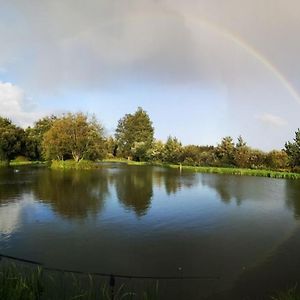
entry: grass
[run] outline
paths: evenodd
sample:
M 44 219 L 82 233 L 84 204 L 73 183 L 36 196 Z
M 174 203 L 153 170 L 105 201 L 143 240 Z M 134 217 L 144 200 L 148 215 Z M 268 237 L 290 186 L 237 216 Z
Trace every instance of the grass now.
M 186 170 L 191 171 L 202 173 L 212 173 L 221 174 L 247 176 L 256 176 L 273 178 L 290 179 L 300 179 L 300 174 L 298 173 L 275 171 L 271 170 L 251 169 L 232 168 L 212 167 L 202 167 L 186 166 L 182 166 L 182 170 Z M 167 164 L 163 166 L 166 166 L 172 168 L 180 168 L 180 166 L 171 164 Z
M 12 166 L 16 166 L 31 165 L 38 165 L 45 164 L 45 162 L 39 161 L 17 161 L 13 160 L 11 161 L 10 161 L 9 165 Z
M 70 169 L 81 170 L 88 170 L 97 168 L 98 166 L 97 164 L 91 161 L 85 160 L 81 160 L 83 161 L 76 162 L 73 160 L 67 160 L 65 161 L 53 160 L 50 167 L 53 169 L 61 169 L 66 170 Z
M 109 278 L 93 276 L 88 274 L 84 275 L 69 273 L 57 272 L 44 270 L 40 267 L 17 265 L 10 263 L 5 263 L 0 268 L 0 300 L 37 300 L 46 299 L 83 300 L 134 300 L 140 299 L 143 300 L 153 300 L 158 299 L 158 285 L 152 286 L 148 286 L 144 289 L 135 290 L 124 283 L 116 284 L 113 290 L 109 283 Z
M 153 162 L 141 162 L 130 160 L 129 160 L 122 158 L 108 158 L 110 159 L 105 159 L 100 162 L 109 163 L 123 163 L 129 165 L 153 165 Z
M 297 285 L 295 285 L 295 286 L 285 291 L 278 292 L 276 296 L 272 296 L 271 299 L 272 300 L 300 300 L 300 295 L 297 289 Z
M 259 169 L 246 169 L 240 168 L 218 167 L 205 167 L 191 166 L 183 165 L 181 166 L 177 164 L 172 164 L 157 162 L 137 162 L 129 160 L 123 159 L 106 159 L 102 162 L 121 163 L 125 163 L 129 165 L 149 165 L 166 167 L 174 169 L 180 169 L 187 171 L 202 173 L 206 173 L 223 174 L 229 175 L 250 176 L 254 176 L 274 178 L 285 179 L 300 179 L 300 173 L 296 173 L 284 171 L 279 171 Z
M 0 300 L 48 300 L 52 299 L 75 300 L 129 300 L 155 300 L 159 298 L 159 288 L 157 279 L 153 285 L 145 285 L 137 290 L 124 283 L 115 284 L 114 290 L 109 284 L 109 278 L 98 277 L 87 274 L 83 275 L 44 270 L 40 267 L 26 266 L 22 264 L 18 265 L 11 263 L 3 263 L 0 268 Z M 300 300 L 300 294 L 296 284 L 295 286 L 284 291 L 279 291 L 273 296 L 264 296 L 263 299 L 276 300 Z
M 0 275 L 0 299 L 23 300 L 34 300 L 39 298 L 43 290 L 42 285 L 41 278 L 42 272 L 40 268 L 34 269 L 29 272 L 21 271 L 12 263 L 9 267 L 5 267 L 1 268 Z
M 7 161 L 1 161 L 0 159 L 0 167 L 5 167 L 9 166 L 9 162 Z
M 181 168 L 182 170 L 203 173 L 210 173 L 221 174 L 245 176 L 254 176 L 274 178 L 285 179 L 300 179 L 300 173 L 297 173 L 285 171 L 281 171 L 258 169 L 245 169 L 241 168 L 219 167 L 208 167 L 192 166 L 184 165 L 172 164 L 157 162 L 139 162 L 125 159 L 121 158 L 111 158 L 100 161 L 106 163 L 123 163 L 128 165 L 139 166 L 148 165 L 166 167 L 170 168 L 177 169 Z M 66 170 L 70 169 L 83 170 L 88 170 L 97 168 L 100 166 L 96 163 L 88 160 L 83 160 L 77 163 L 73 160 L 69 160 L 63 161 L 54 160 L 51 164 L 51 168 L 56 169 L 61 169 Z M 45 164 L 45 162 L 35 161 L 21 160 L 17 159 L 10 162 L 9 165 L 11 166 L 34 165 Z M 8 163 L 4 161 L 0 161 L 0 167 L 8 166 Z

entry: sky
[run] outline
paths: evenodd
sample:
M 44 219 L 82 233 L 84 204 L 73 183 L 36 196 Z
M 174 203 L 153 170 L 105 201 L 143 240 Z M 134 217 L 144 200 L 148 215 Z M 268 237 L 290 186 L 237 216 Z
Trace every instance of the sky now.
M 176 136 L 185 144 L 216 145 L 225 136 L 237 137 L 241 134 L 250 146 L 266 150 L 283 148 L 286 141 L 293 139 L 294 133 L 300 125 L 299 119 L 300 111 L 300 20 L 299 16 L 300 4 L 298 0 L 149 0 L 9 0 L 0 0 L 0 115 L 8 117 L 22 127 L 30 126 L 38 119 L 46 115 L 80 111 L 96 115 L 99 121 L 105 126 L 107 134 L 113 134 L 118 121 L 124 114 L 134 112 L 140 105 L 148 112 L 155 128 L 155 137 L 164 141 L 169 135 Z

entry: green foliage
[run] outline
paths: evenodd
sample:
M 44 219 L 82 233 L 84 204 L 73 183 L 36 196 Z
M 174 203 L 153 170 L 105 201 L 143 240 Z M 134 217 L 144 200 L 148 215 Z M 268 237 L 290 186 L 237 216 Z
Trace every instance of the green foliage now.
M 272 169 L 285 169 L 288 167 L 289 159 L 289 158 L 286 152 L 282 151 L 273 150 L 266 155 L 266 165 Z
M 224 137 L 221 142 L 217 147 L 215 152 L 217 157 L 222 165 L 227 166 L 233 166 L 234 164 L 234 158 L 235 146 L 232 137 L 228 136 L 229 137 Z
M 109 279 L 88 274 L 76 274 L 69 272 L 51 272 L 40 267 L 35 267 L 31 266 L 27 267 L 21 267 L 10 263 L 0 268 L 0 300 L 38 300 L 42 299 L 87 300 L 132 300 L 136 299 L 153 300 L 158 299 L 158 280 L 155 285 L 145 283 L 137 289 L 130 284 L 120 283 L 115 285 L 113 289 L 107 282 Z
M 108 137 L 105 141 L 105 149 L 107 154 L 109 158 L 112 158 L 117 156 L 117 147 L 118 149 L 117 141 L 113 138 L 115 137 Z
M 94 169 L 98 167 L 94 162 L 86 160 L 82 160 L 78 162 L 77 162 L 73 160 L 53 160 L 51 163 L 51 168 L 54 169 L 63 169 L 65 170 L 70 169 L 85 170 Z
M 152 146 L 148 151 L 148 157 L 150 161 L 163 161 L 164 157 L 164 152 L 165 146 L 163 142 L 161 141 L 155 140 L 152 145 Z
M 300 129 L 298 129 L 295 133 L 295 135 L 294 142 L 287 142 L 285 145 L 285 150 L 289 157 L 289 161 L 291 166 L 293 167 L 300 166 Z
M 240 168 L 249 168 L 250 166 L 250 160 L 251 152 L 251 148 L 247 146 L 247 143 L 243 140 L 242 136 L 239 136 L 236 145 L 234 153 L 234 165 Z
M 265 177 L 273 178 L 288 179 L 300 179 L 300 174 L 289 172 L 269 171 L 271 170 L 255 169 L 234 168 L 224 167 L 202 167 L 186 166 L 182 166 L 182 169 L 185 170 L 197 172 L 202 173 L 215 173 L 217 174 L 236 175 L 252 176 Z M 162 166 L 173 168 L 179 168 L 179 166 L 174 164 L 165 164 Z
M 23 128 L 22 130 L 21 128 L 13 124 L 9 119 L 0 117 L 0 160 L 5 161 L 9 161 L 17 156 L 17 155 L 21 154 L 24 146 L 24 141 L 25 141 Z
M 154 129 L 151 121 L 146 111 L 139 107 L 134 114 L 126 114 L 123 118 L 119 120 L 115 136 L 117 142 L 118 148 L 118 155 L 124 157 L 131 157 L 135 160 L 139 161 L 147 159 L 147 152 L 152 146 L 154 138 Z
M 53 124 L 57 119 L 57 117 L 53 115 L 49 117 L 48 116 L 41 119 L 36 122 L 35 123 L 33 127 L 28 127 L 25 131 L 25 138 L 26 136 L 25 145 L 25 156 L 32 160 L 43 160 L 43 151 L 42 146 L 44 135 L 47 131 L 49 131 Z
M 44 135 L 43 144 L 43 150 L 46 160 L 64 160 L 72 157 L 76 163 L 84 159 L 92 160 L 101 159 L 104 157 L 104 151 L 105 149 L 103 133 L 103 127 L 97 122 L 95 118 L 88 119 L 88 116 L 81 113 L 73 114 L 70 113 L 54 121 L 52 127 Z
M 296 284 L 295 286 L 285 291 L 278 292 L 276 296 L 271 297 L 272 300 L 300 300 L 300 294 Z
M 163 157 L 163 161 L 165 162 L 172 163 L 177 163 L 182 162 L 182 153 L 183 151 L 181 142 L 175 137 L 173 137 L 169 136 L 167 141 L 164 147 Z
M 26 300 L 38 300 L 43 292 L 41 282 L 41 269 L 39 268 L 32 270 L 29 273 L 19 269 L 15 265 L 11 265 L 8 267 L 1 268 L 0 273 L 0 299 Z
M 189 145 L 182 148 L 182 160 L 183 164 L 187 165 L 198 166 L 206 165 L 207 166 L 215 165 L 215 161 L 216 159 L 214 153 L 214 147 L 212 146 L 203 146 Z
M 104 138 L 103 128 L 94 117 L 90 118 L 82 113 L 73 114 L 69 113 L 59 118 L 55 116 L 45 117 L 37 121 L 33 127 L 28 127 L 25 131 L 13 124 L 10 120 L 0 117 L 0 166 L 5 166 L 12 160 L 15 165 L 28 163 L 28 159 L 34 162 L 44 160 L 58 160 L 62 161 L 72 159 L 77 163 L 83 160 L 97 161 L 106 157 L 110 159 L 123 158 L 140 162 L 158 162 L 180 164 L 191 166 L 231 167 L 260 170 L 266 169 L 286 171 L 300 172 L 300 128 L 295 134 L 294 141 L 285 143 L 285 149 L 281 151 L 273 150 L 268 153 L 249 147 L 240 135 L 235 143 L 230 136 L 224 137 L 216 147 L 192 145 L 183 146 L 177 138 L 170 136 L 165 143 L 154 140 L 154 129 L 151 121 L 146 111 L 139 107 L 135 113 L 126 115 L 118 121 L 115 137 Z M 73 168 L 70 162 L 64 163 L 53 162 L 53 168 Z M 18 156 L 23 156 L 23 159 L 14 159 Z M 83 168 L 90 168 L 89 165 Z

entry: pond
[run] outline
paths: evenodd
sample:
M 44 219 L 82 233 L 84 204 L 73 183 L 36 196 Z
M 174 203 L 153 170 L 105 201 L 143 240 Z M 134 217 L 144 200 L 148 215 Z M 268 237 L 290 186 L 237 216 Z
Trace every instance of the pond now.
M 241 176 L 201 174 L 151 166 L 129 166 L 121 164 L 103 164 L 99 169 L 91 171 L 56 171 L 39 167 L 0 168 L 0 253 L 42 262 L 47 266 L 90 272 L 97 272 L 147 276 L 202 276 L 203 280 L 181 280 L 172 287 L 172 292 L 184 294 L 177 299 L 197 299 L 208 296 L 214 299 L 240 298 L 245 295 L 253 296 L 262 295 L 296 284 L 300 277 L 299 251 L 300 247 L 300 181 Z M 205 280 L 207 276 L 215 279 Z

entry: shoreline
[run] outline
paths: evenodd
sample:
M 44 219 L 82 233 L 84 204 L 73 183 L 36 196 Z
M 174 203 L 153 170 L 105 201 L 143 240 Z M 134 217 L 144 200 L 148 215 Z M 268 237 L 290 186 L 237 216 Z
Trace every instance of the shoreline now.
M 198 173 L 218 174 L 225 175 L 247 176 L 264 177 L 280 179 L 300 179 L 300 173 L 296 173 L 285 171 L 262 169 L 248 169 L 244 168 L 222 167 L 191 166 L 187 165 L 174 164 L 158 162 L 141 162 L 133 161 L 125 159 L 103 159 L 102 161 L 96 162 L 88 161 L 84 160 L 78 163 L 74 161 L 53 161 L 49 168 L 55 169 L 68 170 L 68 169 L 83 170 L 88 170 L 100 168 L 102 163 L 118 163 L 125 164 L 129 166 L 153 166 L 169 168 L 174 169 L 179 169 L 183 171 L 188 171 Z M 30 166 L 42 165 L 47 166 L 48 162 L 36 161 L 12 161 L 8 164 L 0 164 L 1 167 Z

